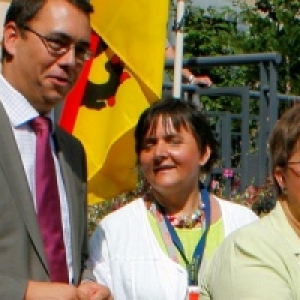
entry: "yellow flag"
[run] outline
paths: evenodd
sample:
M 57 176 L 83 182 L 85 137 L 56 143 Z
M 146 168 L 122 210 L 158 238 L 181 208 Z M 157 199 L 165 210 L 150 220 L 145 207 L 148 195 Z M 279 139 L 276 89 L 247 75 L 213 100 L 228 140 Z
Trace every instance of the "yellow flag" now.
M 93 0 L 92 3 L 94 7 L 94 12 L 91 18 L 92 27 L 99 39 L 96 43 L 96 56 L 90 64 L 88 72 L 83 72 L 83 76 L 87 77 L 81 102 L 76 115 L 74 126 L 72 130 L 73 134 L 81 140 L 87 153 L 88 167 L 88 196 L 89 204 L 95 204 L 104 199 L 110 198 L 134 188 L 137 180 L 136 163 L 133 134 L 134 128 L 141 113 L 151 102 L 155 101 L 161 97 L 164 63 L 169 0 L 152 1 L 148 0 Z M 75 89 L 67 99 L 64 111 L 65 119 L 68 118 L 67 101 L 74 101 L 74 97 L 79 96 Z M 83 84 L 80 79 L 78 85 Z

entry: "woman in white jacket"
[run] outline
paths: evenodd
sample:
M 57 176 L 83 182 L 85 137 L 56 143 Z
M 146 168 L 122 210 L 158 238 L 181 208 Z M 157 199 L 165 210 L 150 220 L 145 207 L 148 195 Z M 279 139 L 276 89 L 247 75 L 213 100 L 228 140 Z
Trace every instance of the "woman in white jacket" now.
M 199 180 L 200 175 L 209 172 L 217 159 L 217 143 L 208 122 L 195 106 L 184 101 L 173 99 L 156 102 L 142 114 L 135 131 L 136 149 L 140 169 L 148 188 L 146 193 L 129 204 L 105 217 L 99 224 L 90 241 L 90 258 L 89 263 L 98 281 L 109 287 L 115 300 L 129 299 L 150 300 L 180 300 L 189 299 L 194 291 L 198 292 L 198 281 L 209 258 L 224 238 L 234 230 L 257 219 L 256 215 L 247 208 L 218 198 L 208 193 L 206 189 Z

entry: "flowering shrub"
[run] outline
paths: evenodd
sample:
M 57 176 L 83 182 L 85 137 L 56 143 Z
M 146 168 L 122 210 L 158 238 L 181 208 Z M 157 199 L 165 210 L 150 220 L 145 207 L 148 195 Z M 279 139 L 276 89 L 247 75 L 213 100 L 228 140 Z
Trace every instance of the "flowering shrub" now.
M 137 196 L 140 192 L 140 191 L 137 187 L 137 190 L 128 193 L 122 194 L 118 196 L 111 199 L 108 199 L 103 201 L 98 204 L 88 206 L 88 229 L 90 234 L 93 232 L 96 226 L 102 218 L 111 212 L 116 210 L 124 205 L 128 203 L 132 200 L 137 197 Z
M 234 172 L 230 169 L 224 169 L 223 172 L 222 177 L 218 180 L 215 179 L 211 180 L 209 187 L 210 191 L 218 196 L 248 207 L 260 216 L 266 214 L 272 210 L 275 205 L 276 199 L 274 191 L 275 191 L 271 178 L 267 178 L 264 184 L 260 186 L 249 185 L 243 192 L 239 192 L 239 182 L 238 178 L 234 177 Z M 226 194 L 225 187 L 229 183 L 230 190 Z
M 247 191 L 250 187 L 247 188 L 246 191 L 246 204 L 248 203 L 251 208 L 258 216 L 262 216 L 269 213 L 275 206 L 276 202 L 276 199 L 274 191 L 274 187 L 272 181 L 268 178 L 265 183 L 261 186 L 257 187 L 253 187 L 253 190 Z M 247 196 L 247 192 L 248 194 L 248 199 Z

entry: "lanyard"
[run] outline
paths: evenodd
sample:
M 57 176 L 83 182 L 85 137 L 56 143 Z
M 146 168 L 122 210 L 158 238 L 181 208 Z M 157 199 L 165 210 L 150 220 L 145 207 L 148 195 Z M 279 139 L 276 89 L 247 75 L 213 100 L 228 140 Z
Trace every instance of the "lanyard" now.
M 175 247 L 176 247 L 184 261 L 186 265 L 188 274 L 189 285 L 197 285 L 198 277 L 198 272 L 204 253 L 207 235 L 209 230 L 210 224 L 210 211 L 211 213 L 209 194 L 207 190 L 201 182 L 199 184 L 199 189 L 201 194 L 201 198 L 204 205 L 204 218 L 202 218 L 202 227 L 203 233 L 195 248 L 191 262 L 189 262 L 187 258 L 182 244 L 174 228 L 171 224 L 169 220 L 157 209 L 157 204 L 153 203 L 151 207 L 151 211 L 156 219 L 158 223 L 161 234 L 166 246 L 168 254 L 174 261 L 178 262 L 177 254 Z M 172 242 L 170 242 L 170 237 Z

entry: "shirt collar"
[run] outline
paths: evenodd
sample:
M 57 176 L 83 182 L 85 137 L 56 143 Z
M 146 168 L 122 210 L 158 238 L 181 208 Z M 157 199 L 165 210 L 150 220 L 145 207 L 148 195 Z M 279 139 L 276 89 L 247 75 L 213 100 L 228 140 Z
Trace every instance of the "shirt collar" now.
M 282 237 L 289 246 L 289 247 L 294 255 L 298 257 L 300 256 L 300 240 L 296 233 L 289 223 L 281 205 L 280 200 L 277 200 L 276 206 L 270 214 L 270 217 L 274 226 L 276 226 L 282 234 Z
M 40 114 L 36 110 L 21 93 L 14 88 L 3 76 L 4 75 L 0 74 L 0 99 L 11 122 L 12 126 L 16 128 L 26 124 L 31 120 L 37 117 Z M 53 126 L 52 127 L 54 130 L 54 112 L 52 111 L 45 116 L 49 117 Z

